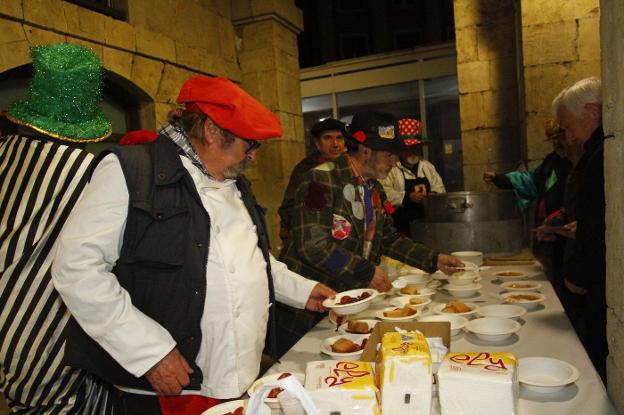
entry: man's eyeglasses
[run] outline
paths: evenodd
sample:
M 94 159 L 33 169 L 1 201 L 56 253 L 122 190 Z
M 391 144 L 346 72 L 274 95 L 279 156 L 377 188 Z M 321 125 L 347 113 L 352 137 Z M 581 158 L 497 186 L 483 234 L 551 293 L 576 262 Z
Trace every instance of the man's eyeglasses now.
M 246 151 L 244 152 L 247 154 L 251 153 L 253 151 L 257 150 L 261 145 L 260 141 L 254 140 L 245 140 L 248 146 Z

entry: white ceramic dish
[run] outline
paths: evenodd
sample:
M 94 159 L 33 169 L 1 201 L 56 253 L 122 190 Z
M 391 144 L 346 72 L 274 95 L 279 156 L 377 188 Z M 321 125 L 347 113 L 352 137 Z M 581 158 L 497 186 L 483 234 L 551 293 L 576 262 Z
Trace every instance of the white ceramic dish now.
M 531 291 L 540 289 L 542 287 L 541 283 L 534 281 L 520 280 L 522 281 L 508 281 L 501 284 L 501 288 L 503 288 L 508 291 Z
M 425 298 L 431 298 L 436 292 L 436 290 L 431 288 L 421 288 L 423 289 L 418 289 L 418 294 L 411 294 L 403 293 L 398 289 L 396 293 L 400 296 L 418 297 Z
M 457 285 L 466 285 L 473 284 L 477 278 L 479 278 L 479 271 L 463 270 L 447 276 L 447 279 L 450 284 Z
M 399 278 L 404 281 L 409 285 L 412 285 L 425 282 L 425 283 L 431 280 L 431 276 L 429 274 L 423 273 L 410 273 L 406 274 L 400 274 Z
M 366 310 L 371 304 L 373 299 L 377 296 L 378 292 L 377 290 L 369 288 L 363 289 L 354 289 L 338 293 L 334 299 L 328 298 L 323 301 L 322 305 L 326 308 L 333 310 L 337 315 L 347 315 L 354 314 Z M 340 304 L 341 299 L 346 296 L 357 298 L 365 292 L 367 292 L 371 295 L 368 298 L 355 302 L 347 304 Z
M 413 320 L 417 318 L 419 314 L 417 307 L 409 307 L 417 312 L 412 315 L 404 317 L 386 317 L 384 314 L 385 311 L 391 311 L 397 309 L 396 305 L 391 307 L 387 307 L 376 312 L 376 317 L 382 320 L 387 321 L 392 321 L 396 322 L 405 321 L 409 321 Z M 402 308 L 401 306 L 397 308 Z
M 356 319 L 357 321 L 364 322 L 368 324 L 370 330 L 368 334 L 370 334 L 375 325 L 379 322 L 378 320 L 370 319 Z M 338 331 L 341 334 L 366 334 L 364 333 L 351 333 L 347 331 L 348 323 L 349 322 L 345 322 L 345 323 L 339 326 Z
M 451 336 L 458 335 L 463 327 L 464 327 L 468 320 L 464 317 L 460 315 L 450 314 L 440 314 L 436 315 L 431 315 L 423 317 L 418 319 L 418 321 L 427 322 L 442 322 L 446 321 L 450 322 L 451 326 Z
M 441 286 L 442 285 L 440 281 L 438 280 L 431 280 L 426 286 L 426 288 L 433 289 L 435 289 Z
M 522 292 L 506 292 L 501 294 L 502 299 L 505 304 L 513 304 L 523 306 L 526 310 L 531 310 L 537 307 L 540 303 L 544 301 L 546 297 L 540 293 L 529 291 L 524 291 Z M 537 297 L 534 299 L 527 299 L 517 298 L 517 296 L 528 296 Z
M 251 398 L 251 396 L 255 395 L 256 391 L 262 387 L 266 383 L 278 380 L 282 373 L 273 373 L 275 374 L 268 375 L 256 380 L 248 390 L 248 394 Z M 269 408 L 279 410 L 281 406 L 277 398 L 266 398 L 264 402 Z M 302 373 L 291 373 L 292 376 L 295 376 L 299 382 L 303 384 L 306 376 Z
M 482 317 L 487 317 L 512 318 L 516 319 L 521 317 L 525 315 L 527 311 L 524 307 L 518 305 L 508 304 L 499 304 L 497 305 L 491 305 L 481 306 L 478 311 L 477 314 Z
M 215 406 L 201 413 L 201 415 L 223 415 L 233 411 L 240 407 L 245 407 L 247 403 L 247 400 L 236 400 L 234 401 L 229 401 Z M 263 407 L 263 411 L 265 415 L 271 415 L 271 409 L 268 405 L 264 404 Z
M 477 266 L 481 266 L 483 263 L 483 252 L 479 251 L 457 251 L 450 254 L 455 256 L 465 263 L 468 262 L 475 264 Z
M 463 303 L 471 309 L 472 310 L 465 312 L 461 313 L 457 313 L 445 312 L 441 310 L 447 305 L 446 303 L 440 304 L 439 304 L 433 308 L 434 313 L 439 314 L 445 315 L 449 315 L 468 316 L 474 314 L 479 308 L 476 304 L 467 302 Z
M 477 293 L 482 287 L 482 284 L 474 284 L 464 285 L 445 284 L 442 288 L 448 291 L 451 296 L 458 298 L 463 298 L 470 297 Z
M 429 297 L 413 296 L 400 296 L 402 297 L 397 297 L 390 300 L 389 304 L 398 307 L 402 307 L 406 305 L 410 305 L 421 311 L 426 306 L 431 303 L 431 299 Z
M 521 329 L 521 325 L 516 321 L 511 319 L 496 317 L 482 317 L 470 321 L 466 324 L 465 329 L 473 333 L 480 339 L 488 341 L 496 342 L 505 340 Z
M 576 367 L 564 361 L 557 359 L 545 357 L 528 357 L 519 359 L 518 364 L 519 371 L 518 376 L 518 380 L 523 386 L 529 390 L 540 393 L 553 393 L 561 390 L 566 386 L 578 380 L 579 376 L 579 372 Z
M 341 338 L 346 338 L 354 342 L 354 343 L 361 344 L 363 340 L 368 338 L 371 335 L 365 334 L 343 334 L 341 335 L 335 336 L 325 339 L 321 345 L 320 350 L 324 354 L 341 359 L 346 358 L 355 358 L 361 355 L 363 351 L 363 348 L 355 352 L 347 353 L 338 353 L 332 351 L 331 347 L 335 342 Z
M 397 279 L 403 281 L 407 284 L 407 285 L 419 289 L 425 288 L 432 280 L 431 276 L 427 274 L 427 278 L 422 280 L 409 278 L 411 277 L 409 276 L 401 276 Z
M 503 270 L 494 272 L 493 275 L 502 281 L 503 280 L 507 281 L 510 280 L 519 280 L 529 278 L 529 274 L 523 271 L 507 269 L 508 270 Z

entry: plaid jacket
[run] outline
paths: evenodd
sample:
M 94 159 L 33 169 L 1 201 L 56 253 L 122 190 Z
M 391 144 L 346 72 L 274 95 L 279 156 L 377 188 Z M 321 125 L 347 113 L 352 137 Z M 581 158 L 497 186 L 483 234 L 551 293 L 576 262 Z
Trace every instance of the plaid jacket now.
M 364 203 L 357 189 L 357 181 L 350 168 L 345 156 L 336 160 L 322 164 L 306 173 L 297 193 L 292 214 L 292 227 L 289 238 L 280 258 L 292 270 L 306 277 L 324 283 L 339 292 L 368 286 L 382 254 L 429 272 L 436 271 L 437 252 L 398 233 L 392 223 L 392 219 L 384 209 L 376 209 L 376 231 L 369 259 L 362 257 L 364 238 L 364 220 L 355 217 L 351 202 L 345 198 L 345 186 L 352 185 L 355 189 L 355 200 Z M 278 304 L 279 350 L 284 352 L 317 323 L 320 318 L 318 314 Z M 375 180 L 374 185 L 381 197 L 381 203 L 385 206 L 386 198 L 382 185 Z M 345 224 L 350 226 L 350 231 L 345 230 Z

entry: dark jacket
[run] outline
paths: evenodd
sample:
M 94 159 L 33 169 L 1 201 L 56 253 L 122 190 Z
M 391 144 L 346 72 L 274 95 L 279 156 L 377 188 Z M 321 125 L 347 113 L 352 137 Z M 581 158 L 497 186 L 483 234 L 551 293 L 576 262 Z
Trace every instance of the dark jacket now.
M 566 265 L 566 278 L 574 284 L 586 288 L 594 287 L 598 290 L 604 291 L 606 274 L 605 215 L 604 166 L 604 133 L 600 126 L 584 144 L 584 152 L 575 169 L 579 179 L 578 195 L 576 205 L 576 216 L 577 222 L 576 241 L 572 258 Z
M 193 180 L 180 161 L 176 144 L 169 139 L 161 136 L 154 142 L 145 145 L 118 147 L 99 155 L 99 161 L 111 151 L 119 158 L 130 196 L 128 214 L 120 256 L 113 270 L 121 285 L 130 295 L 133 305 L 163 326 L 172 336 L 177 343 L 176 347 L 192 367 L 191 382 L 187 389 L 199 390 L 203 377 L 202 372 L 195 362 L 202 336 L 200 324 L 206 295 L 206 269 L 210 238 L 210 219 L 196 190 Z M 65 359 L 67 364 L 85 369 L 117 385 L 146 389 L 152 389 L 145 377 L 137 378 L 125 370 L 103 349 L 80 328 L 73 318 L 68 327 Z M 269 265 L 268 242 L 262 209 L 258 206 L 246 180 L 242 178 L 236 182 L 253 222 L 257 226 L 259 243 L 267 262 L 267 273 L 270 295 L 269 302 L 274 303 L 274 290 Z M 271 311 L 269 326 L 274 328 L 274 312 Z M 268 338 L 274 343 L 275 336 L 269 334 Z
M 398 233 L 393 225 L 391 216 L 383 209 L 377 211 L 375 237 L 373 241 L 369 260 L 362 256 L 364 237 L 364 220 L 354 216 L 351 202 L 344 198 L 344 186 L 351 185 L 357 188 L 357 181 L 350 168 L 344 155 L 334 161 L 325 163 L 307 172 L 297 192 L 296 201 L 293 210 L 293 226 L 290 233 L 291 237 L 283 250 L 280 258 L 291 270 L 311 279 L 324 283 L 339 292 L 350 289 L 368 287 L 383 254 L 429 272 L 435 271 L 437 263 L 437 252 Z M 316 324 L 320 317 L 314 313 L 278 304 L 278 322 L 280 329 L 280 353 L 288 349 L 292 344 L 284 344 L 285 339 L 289 337 L 291 343 L 302 336 Z M 351 225 L 351 231 L 343 240 L 332 236 L 332 226 L 336 226 L 341 217 Z M 374 185 L 381 198 L 381 205 L 385 205 L 386 197 L 380 182 L 374 181 Z M 356 198 L 361 202 L 358 191 Z

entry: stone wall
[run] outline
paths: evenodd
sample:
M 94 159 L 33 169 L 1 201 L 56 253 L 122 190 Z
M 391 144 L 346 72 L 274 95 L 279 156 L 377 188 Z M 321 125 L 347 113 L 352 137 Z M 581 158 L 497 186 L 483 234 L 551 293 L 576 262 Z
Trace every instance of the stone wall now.
M 524 80 L 527 161 L 531 167 L 535 167 L 553 148 L 544 138 L 543 124 L 547 118 L 552 117 L 551 102 L 563 88 L 589 76 L 600 76 L 600 50 L 599 21 L 600 15 L 599 0 L 556 0 L 546 1 L 522 0 L 521 5 L 522 45 Z
M 607 337 L 610 354 L 607 361 L 608 392 L 619 412 L 624 414 L 624 295 L 624 280 L 621 273 L 624 268 L 624 219 L 621 213 L 624 207 L 624 187 L 622 179 L 624 175 L 624 112 L 624 75 L 621 70 L 624 66 L 624 9 L 620 0 L 600 0 L 601 9 L 600 28 L 601 34 L 603 97 L 603 123 L 605 134 L 613 137 L 606 140 L 605 145 L 606 238 L 607 252 Z
M 518 86 L 516 66 L 516 35 L 515 31 L 516 5 L 513 0 L 454 0 L 454 10 L 458 72 L 465 190 L 483 190 L 491 188 L 482 181 L 483 171 L 506 171 L 512 169 L 521 157 L 521 140 L 518 102 Z
M 31 45 L 65 42 L 82 44 L 94 50 L 103 61 L 105 68 L 144 93 L 144 101 L 139 110 L 142 128 L 154 130 L 166 121 L 167 114 L 175 105 L 175 99 L 184 80 L 195 74 L 222 76 L 236 82 L 280 116 L 285 131 L 284 138 L 270 143 L 261 150 L 256 169 L 250 173 L 259 202 L 269 208 L 269 221 L 273 241 L 279 241 L 277 210 L 291 168 L 304 153 L 298 65 L 297 35 L 302 29 L 302 15 L 291 0 L 128 0 L 128 20 L 121 21 L 61 0 L 0 0 L 0 73 L 30 62 L 29 49 Z

